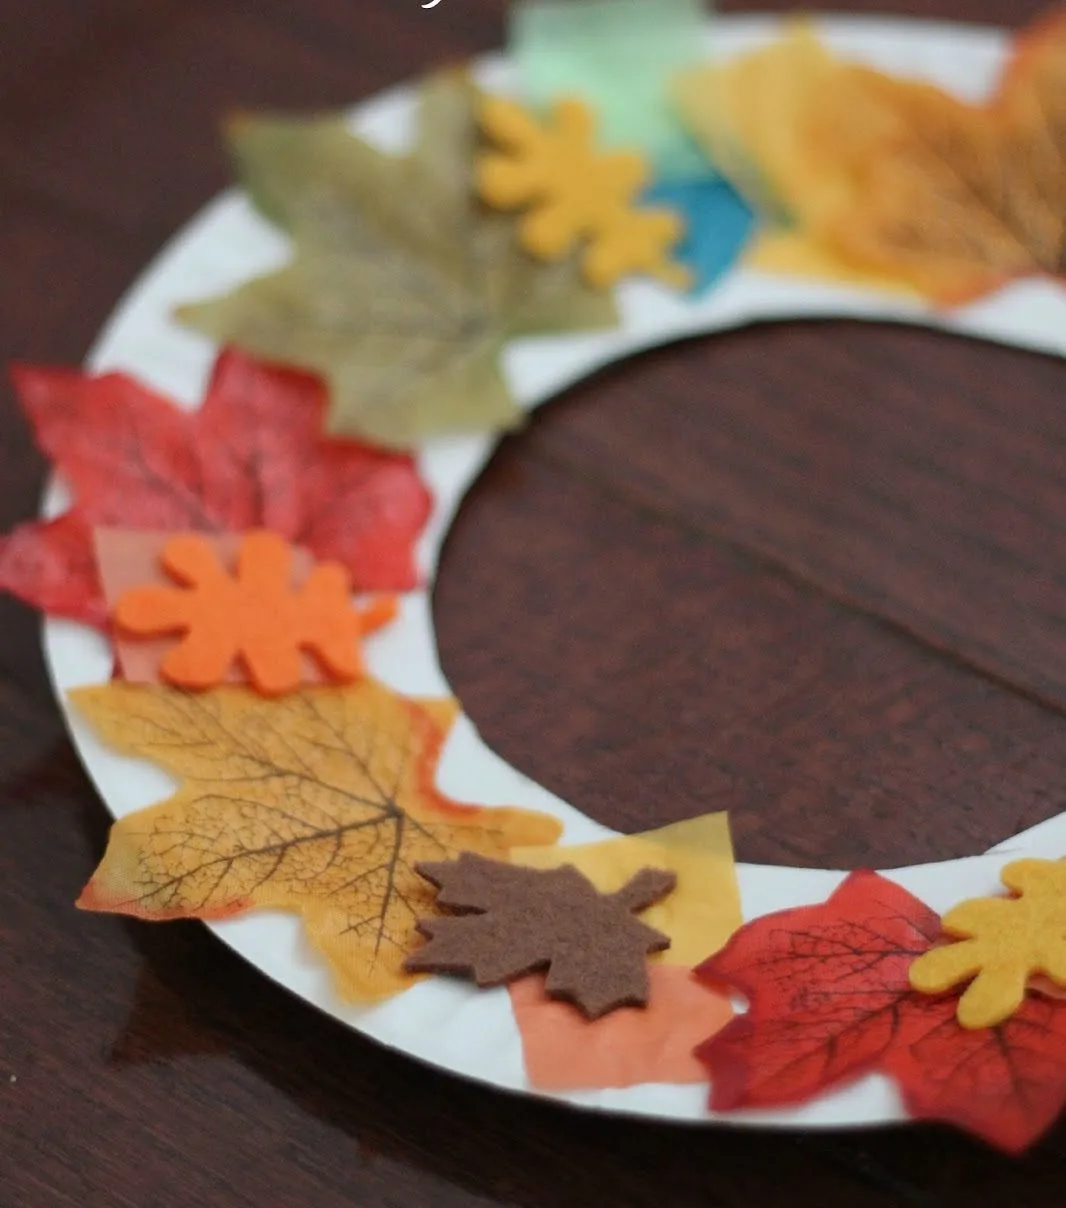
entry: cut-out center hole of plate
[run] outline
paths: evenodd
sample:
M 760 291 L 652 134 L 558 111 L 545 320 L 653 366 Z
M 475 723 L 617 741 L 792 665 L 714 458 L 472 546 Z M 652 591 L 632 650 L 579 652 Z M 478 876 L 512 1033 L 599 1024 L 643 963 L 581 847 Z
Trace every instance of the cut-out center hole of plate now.
M 730 810 L 740 859 L 805 866 L 882 866 L 974 854 L 1060 810 L 1055 788 L 1066 762 L 1066 727 L 1055 706 L 1066 697 L 1061 618 L 1066 615 L 1066 543 L 1066 486 L 1060 472 L 1066 436 L 1060 361 L 917 330 L 830 323 L 771 326 L 701 339 L 616 364 L 537 415 L 528 432 L 506 441 L 472 491 L 453 527 L 438 579 L 435 612 L 444 670 L 466 710 L 497 753 L 595 819 L 631 832 L 715 809 Z M 1002 386 L 1023 372 L 1032 384 L 1020 397 Z

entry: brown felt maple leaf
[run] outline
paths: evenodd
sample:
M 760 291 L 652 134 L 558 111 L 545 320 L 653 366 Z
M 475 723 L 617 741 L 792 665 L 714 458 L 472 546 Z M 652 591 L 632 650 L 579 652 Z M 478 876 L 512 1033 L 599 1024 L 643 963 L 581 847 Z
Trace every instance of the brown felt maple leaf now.
M 350 1000 L 370 1001 L 404 989 L 411 981 L 401 966 L 416 940 L 415 921 L 433 909 L 433 896 L 414 865 L 428 858 L 447 859 L 467 850 L 505 858 L 512 845 L 555 841 L 561 828 L 554 818 L 519 809 L 466 806 L 445 798 L 433 785 L 439 752 L 459 709 L 453 700 L 407 700 L 369 679 L 347 688 L 313 688 L 269 701 L 242 687 L 224 687 L 196 696 L 165 687 L 110 684 L 76 690 L 71 699 L 107 740 L 126 753 L 146 756 L 183 779 L 180 789 L 166 801 L 123 818 L 113 826 L 105 856 L 78 903 L 85 909 L 118 912 L 152 920 L 187 918 L 221 919 L 259 906 L 299 912 L 311 939 L 331 963 L 340 992 Z
M 754 253 L 759 266 L 867 277 L 906 286 L 945 304 L 968 300 L 1023 275 L 1066 276 L 1066 13 L 1058 12 L 1021 36 L 995 94 L 987 103 L 969 104 L 921 80 L 898 78 L 837 58 L 801 23 L 780 41 L 727 64 L 692 72 L 681 81 L 679 98 L 688 123 L 720 165 L 763 209 L 788 219 Z
M 895 1077 L 909 1113 L 916 1118 L 944 1120 L 973 1131 L 990 1143 L 1013 1153 L 1027 1147 L 1051 1124 L 1066 1102 L 1066 1004 L 1032 992 L 1011 1020 L 994 1028 L 965 1029 L 957 1021 L 958 994 L 929 997 L 911 989 L 908 973 L 913 962 L 940 940 L 941 926 L 938 915 L 899 886 L 869 871 L 852 873 L 825 903 L 773 913 L 743 926 L 720 952 L 696 969 L 697 976 L 711 985 L 734 987 L 746 996 L 750 1008 L 696 1050 L 712 1076 L 711 1106 L 721 1110 L 798 1104 L 874 1070 Z
M 92 530 L 96 526 L 173 531 L 237 532 L 266 527 L 318 556 L 345 565 L 357 590 L 406 590 L 416 585 L 412 547 L 429 514 L 431 501 L 411 459 L 350 441 L 326 441 L 320 433 L 325 400 L 322 385 L 306 375 L 268 368 L 234 351 L 218 358 L 201 409 L 189 414 L 122 373 L 92 377 L 70 370 L 22 367 L 14 373 L 19 396 L 40 446 L 75 494 L 75 506 L 56 521 L 27 523 L 0 540 L 0 587 L 46 612 L 102 626 L 107 618 L 93 555 Z
M 417 870 L 440 889 L 436 905 L 462 912 L 459 917 L 422 920 L 417 926 L 430 941 L 406 961 L 408 971 L 469 973 L 480 987 L 496 986 L 539 968 L 547 967 L 546 993 L 573 1002 L 592 1020 L 619 1006 L 646 1004 L 648 995 L 647 953 L 668 948 L 670 938 L 633 918 L 633 913 L 647 908 L 673 890 L 677 878 L 673 872 L 644 868 L 613 894 L 602 894 L 572 866 L 535 870 L 463 853 L 456 862 L 421 863 Z

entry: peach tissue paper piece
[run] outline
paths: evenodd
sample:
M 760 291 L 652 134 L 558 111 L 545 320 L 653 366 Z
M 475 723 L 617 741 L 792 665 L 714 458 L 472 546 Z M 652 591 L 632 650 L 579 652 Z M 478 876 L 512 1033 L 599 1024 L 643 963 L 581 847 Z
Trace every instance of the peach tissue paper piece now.
M 688 969 L 676 965 L 654 964 L 649 967 L 650 995 L 647 1007 L 623 1007 L 591 1023 L 576 1008 L 546 996 L 543 976 L 535 975 L 510 984 L 511 1005 L 521 1034 L 526 1074 L 532 1088 L 556 1092 L 625 1087 L 646 1083 L 701 1083 L 707 1080 L 706 1070 L 694 1055 L 695 1046 L 723 1028 L 734 1017 L 729 997 L 701 984 Z

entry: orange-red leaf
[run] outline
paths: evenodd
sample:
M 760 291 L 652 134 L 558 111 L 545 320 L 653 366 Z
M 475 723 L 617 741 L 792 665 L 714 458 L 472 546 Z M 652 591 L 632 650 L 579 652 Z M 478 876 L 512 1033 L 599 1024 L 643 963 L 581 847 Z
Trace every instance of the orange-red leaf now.
M 1031 992 L 1013 1017 L 995 1028 L 965 1029 L 956 1020 L 957 997 L 926 1001 L 906 1000 L 908 1043 L 893 1046 L 886 1054 L 881 1069 L 897 1079 L 908 1111 L 917 1119 L 942 1120 L 968 1130 L 1008 1153 L 1024 1152 L 1056 1120 L 1066 1103 L 1066 1003 Z
M 698 1052 L 713 1072 L 712 1105 L 717 1109 L 777 1106 L 804 1102 L 828 1087 L 874 1070 L 894 1040 L 900 1025 L 899 1002 L 911 993 L 907 972 L 913 958 L 927 950 L 939 932 L 939 917 L 904 890 L 875 873 L 853 872 L 826 903 L 768 915 L 741 928 L 719 953 L 698 967 L 697 976 L 711 984 L 724 983 L 742 992 L 750 1007 Z

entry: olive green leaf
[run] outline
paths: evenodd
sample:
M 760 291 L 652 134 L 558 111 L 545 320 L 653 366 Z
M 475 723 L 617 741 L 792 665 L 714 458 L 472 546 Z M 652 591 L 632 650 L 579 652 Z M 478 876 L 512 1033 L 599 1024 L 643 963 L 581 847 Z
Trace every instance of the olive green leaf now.
M 417 138 L 408 156 L 391 156 L 348 134 L 343 117 L 297 118 L 240 115 L 229 124 L 228 135 L 240 178 L 261 213 L 292 235 L 294 253 L 288 265 L 225 296 L 180 307 L 179 318 L 209 336 L 271 361 L 294 365 L 323 375 L 330 388 L 329 431 L 405 448 L 429 433 L 511 428 L 523 419 L 499 368 L 502 348 L 513 337 L 609 327 L 618 321 L 611 296 L 586 287 L 573 260 L 544 265 L 520 250 L 511 218 L 487 210 L 475 198 L 473 185 L 480 93 L 462 72 L 431 76 L 420 90 Z

